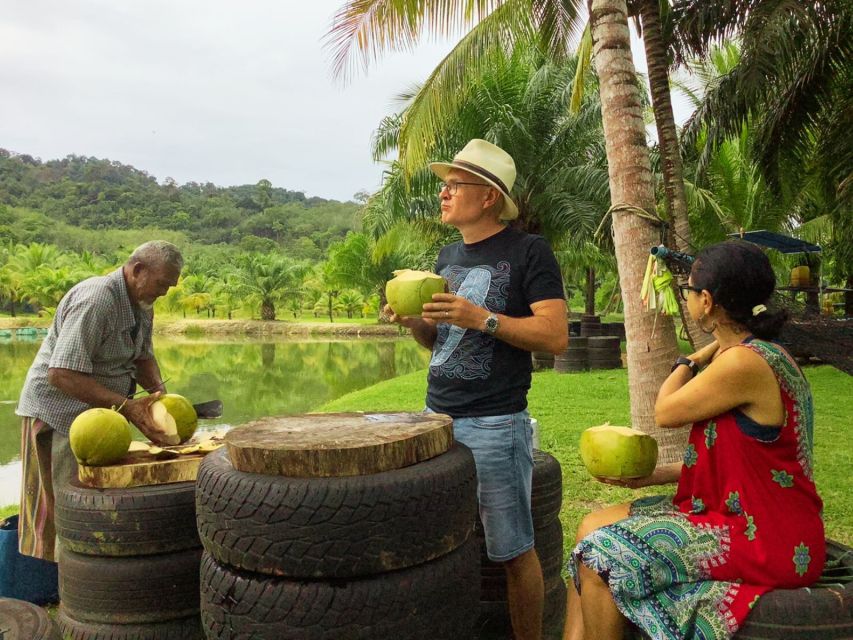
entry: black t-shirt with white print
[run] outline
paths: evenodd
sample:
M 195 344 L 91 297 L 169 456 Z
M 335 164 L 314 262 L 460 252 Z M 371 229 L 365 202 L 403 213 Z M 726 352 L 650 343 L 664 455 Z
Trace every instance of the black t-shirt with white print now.
M 432 410 L 455 417 L 490 416 L 515 413 L 526 409 L 532 369 L 530 352 L 515 347 L 480 330 L 465 329 L 439 321 L 429 368 L 426 404 Z M 532 317 L 531 304 L 548 299 L 565 299 L 560 271 L 554 254 L 543 237 L 518 231 L 509 227 L 477 243 L 465 244 L 461 241 L 447 246 L 440 251 L 435 271 L 447 280 L 449 291 L 495 313 L 513 317 Z

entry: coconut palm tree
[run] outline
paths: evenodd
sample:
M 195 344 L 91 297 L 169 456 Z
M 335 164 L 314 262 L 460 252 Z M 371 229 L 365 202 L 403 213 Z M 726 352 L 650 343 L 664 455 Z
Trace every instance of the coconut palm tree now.
M 621 289 L 625 303 L 625 319 L 632 422 L 633 426 L 653 434 L 658 440 L 664 461 L 678 460 L 683 450 L 686 433 L 681 430 L 656 429 L 654 419 L 654 405 L 660 381 L 666 378 L 678 350 L 672 320 L 664 315 L 658 318 L 644 309 L 639 294 L 650 247 L 660 241 L 660 225 L 653 213 L 655 209 L 653 179 L 645 136 L 640 97 L 631 53 L 625 0 L 593 0 L 591 7 L 591 27 L 594 60 L 599 79 L 603 122 L 608 162 L 613 216 L 613 236 Z
M 338 300 L 343 310 L 347 315 L 348 318 L 353 318 L 355 313 L 359 313 L 364 304 L 364 296 L 359 292 L 351 289 L 343 291 L 339 296 Z
M 238 276 L 240 283 L 240 290 L 251 300 L 260 305 L 261 315 L 261 320 L 276 320 L 276 305 L 280 302 L 286 291 L 292 289 L 295 285 L 299 265 L 285 258 L 271 255 L 254 254 L 245 256 L 240 260 L 238 265 L 240 269 Z
M 683 145 L 689 150 L 701 137 L 704 141 L 698 165 L 699 173 L 707 167 L 715 148 L 726 138 L 739 136 L 744 126 L 749 126 L 754 140 L 749 151 L 767 184 L 780 196 L 798 203 L 797 194 L 809 194 L 796 205 L 801 219 L 808 220 L 827 215 L 834 229 L 824 249 L 836 279 L 853 286 L 853 243 L 848 242 L 853 226 L 849 213 L 853 204 L 853 87 L 853 6 L 848 0 L 836 0 L 776 2 L 769 0 L 719 0 L 710 4 L 699 0 L 679 0 L 674 7 L 676 34 L 681 43 L 678 49 L 702 57 L 719 41 L 736 34 L 741 48 L 738 64 L 715 80 L 703 97 L 701 104 L 685 127 Z M 853 309 L 853 295 L 847 299 Z
M 708 89 L 700 106 L 685 126 L 685 146 L 692 146 L 705 124 L 711 133 L 705 143 L 703 158 L 708 158 L 715 144 L 729 136 L 737 136 L 746 122 L 751 121 L 755 136 L 753 153 L 767 179 L 775 186 L 785 171 L 785 164 L 793 160 L 802 168 L 810 165 L 809 159 L 816 153 L 818 162 L 837 189 L 850 177 L 853 170 L 853 143 L 849 135 L 853 106 L 853 92 L 850 87 L 853 74 L 853 6 L 846 0 L 835 0 L 778 2 L 769 0 L 679 0 L 673 9 L 678 50 L 699 58 L 705 57 L 715 44 L 737 35 L 741 50 L 739 63 Z
M 633 426 L 660 435 L 664 459 L 669 460 L 679 457 L 682 439 L 655 429 L 653 408 L 657 389 L 678 351 L 671 319 L 665 318 L 658 321 L 643 309 L 638 292 L 650 247 L 660 242 L 659 223 L 654 213 L 654 195 L 651 170 L 627 26 L 627 10 L 624 0 L 593 0 L 591 8 L 591 30 L 600 90 L 613 210 L 614 242 L 622 289 L 626 297 L 625 312 Z M 442 0 L 414 3 L 392 3 L 385 0 L 350 0 L 339 13 L 330 35 L 337 46 L 337 69 L 345 68 L 352 47 L 357 47 L 367 60 L 383 49 L 412 44 L 427 25 L 440 34 L 463 25 L 476 24 L 433 73 L 416 96 L 406 120 L 400 122 L 399 162 L 405 175 L 410 177 L 426 163 L 430 146 L 443 152 L 449 158 L 461 145 L 442 150 L 437 134 L 446 111 L 458 110 L 467 93 L 461 89 L 493 62 L 493 57 L 480 55 L 485 49 L 511 51 L 513 43 L 524 38 L 540 38 L 553 54 L 567 50 L 568 37 L 577 15 L 575 3 L 543 0 L 481 2 L 472 9 L 471 3 Z M 496 135 L 490 139 L 500 145 L 504 141 Z M 515 158 L 522 167 L 526 158 Z M 542 148 L 534 152 L 541 157 Z
M 673 110 L 668 71 L 671 45 L 662 28 L 662 14 L 669 17 L 669 0 L 639 0 L 639 12 L 642 20 L 643 38 L 646 57 L 650 92 L 658 137 L 658 147 L 667 215 L 669 222 L 668 244 L 677 250 L 688 254 L 694 252 L 685 191 L 682 160 Z M 688 312 L 686 302 L 680 295 L 675 297 L 679 300 L 680 316 L 690 342 L 696 350 L 711 342 L 711 336 L 701 331 Z M 682 284 L 686 284 L 686 276 L 678 276 Z

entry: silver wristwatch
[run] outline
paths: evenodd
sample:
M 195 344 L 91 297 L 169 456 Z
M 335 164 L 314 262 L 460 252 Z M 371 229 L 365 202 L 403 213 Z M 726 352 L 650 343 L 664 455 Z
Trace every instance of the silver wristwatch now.
M 498 316 L 494 313 L 490 313 L 485 321 L 485 332 L 491 335 L 495 335 L 499 328 L 500 324 Z

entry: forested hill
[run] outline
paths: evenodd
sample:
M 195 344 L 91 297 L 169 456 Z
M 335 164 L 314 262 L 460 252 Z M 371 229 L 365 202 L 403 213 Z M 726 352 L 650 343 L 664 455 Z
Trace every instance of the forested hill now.
M 260 180 L 257 184 L 227 187 L 192 182 L 180 185 L 167 178 L 162 185 L 145 171 L 110 160 L 70 155 L 63 159 L 43 161 L 27 155 L 15 154 L 0 148 L 0 241 L 27 242 L 56 242 L 57 229 L 106 230 L 156 229 L 176 232 L 196 244 L 236 244 L 246 249 L 264 251 L 283 249 L 296 258 L 317 259 L 324 253 L 330 242 L 344 237 L 348 231 L 357 227 L 357 203 L 306 197 L 302 192 L 272 186 L 268 180 Z

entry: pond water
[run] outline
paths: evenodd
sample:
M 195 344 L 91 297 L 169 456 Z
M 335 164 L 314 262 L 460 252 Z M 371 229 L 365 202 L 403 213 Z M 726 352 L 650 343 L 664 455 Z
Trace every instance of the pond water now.
M 155 352 L 169 391 L 185 395 L 195 403 L 220 398 L 224 404 L 223 416 L 216 420 L 206 420 L 201 423 L 204 429 L 218 428 L 224 425 L 237 425 L 262 416 L 307 412 L 346 393 L 425 367 L 430 354 L 409 339 L 294 340 L 262 341 L 243 338 L 238 340 L 180 339 L 155 337 Z M 0 340 L 0 490 L 0 507 L 18 502 L 20 488 L 20 419 L 13 413 L 27 372 L 39 347 L 38 340 Z M 134 429 L 135 437 L 142 439 L 141 435 Z

